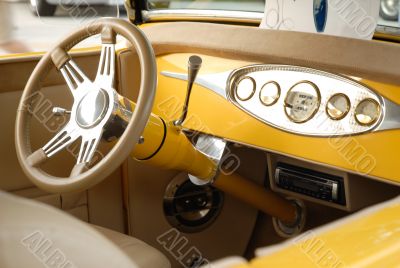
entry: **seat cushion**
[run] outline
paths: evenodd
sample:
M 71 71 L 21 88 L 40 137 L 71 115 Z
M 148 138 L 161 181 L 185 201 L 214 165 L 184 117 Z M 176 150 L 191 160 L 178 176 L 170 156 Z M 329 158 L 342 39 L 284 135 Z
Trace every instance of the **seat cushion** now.
M 171 266 L 169 260 L 159 251 L 140 240 L 130 236 L 98 226 L 92 225 L 99 232 L 112 242 L 119 248 L 139 267 L 170 268 Z
M 0 191 L 0 268 L 23 267 L 37 268 L 42 267 L 103 267 L 136 268 L 146 267 L 156 268 L 170 267 L 168 260 L 160 252 L 135 238 L 99 227 L 94 227 L 71 216 L 60 210 L 36 201 L 25 199 Z

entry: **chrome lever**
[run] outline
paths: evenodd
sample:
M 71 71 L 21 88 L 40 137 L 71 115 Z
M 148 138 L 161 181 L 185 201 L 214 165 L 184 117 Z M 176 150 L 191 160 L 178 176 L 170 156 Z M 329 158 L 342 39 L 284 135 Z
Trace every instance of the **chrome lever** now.
M 69 111 L 63 108 L 59 107 L 53 107 L 52 112 L 55 116 L 63 116 L 67 114 L 69 114 L 72 112 L 70 111 Z
M 202 64 L 202 58 L 196 55 L 193 55 L 189 57 L 188 64 L 188 77 L 187 92 L 183 108 L 182 113 L 179 119 L 174 122 L 175 125 L 178 126 L 182 125 L 187 116 L 188 107 L 191 93 L 194 82 L 200 69 Z

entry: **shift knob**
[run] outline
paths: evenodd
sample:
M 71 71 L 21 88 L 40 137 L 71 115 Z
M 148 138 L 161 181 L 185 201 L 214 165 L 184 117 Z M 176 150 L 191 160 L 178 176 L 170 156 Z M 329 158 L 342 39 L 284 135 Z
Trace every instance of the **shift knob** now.
M 188 61 L 188 81 L 189 85 L 190 83 L 193 84 L 200 69 L 202 64 L 202 59 L 198 56 L 197 55 L 193 55 L 192 57 L 191 55 Z

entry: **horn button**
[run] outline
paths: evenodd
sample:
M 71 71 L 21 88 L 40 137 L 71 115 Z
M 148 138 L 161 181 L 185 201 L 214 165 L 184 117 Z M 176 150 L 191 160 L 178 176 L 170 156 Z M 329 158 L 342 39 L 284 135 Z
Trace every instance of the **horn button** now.
M 85 128 L 91 128 L 95 126 L 101 122 L 105 115 L 108 109 L 109 99 L 106 91 L 102 89 L 98 90 L 94 90 L 87 93 L 80 101 L 77 107 L 76 112 L 76 121 L 80 127 Z

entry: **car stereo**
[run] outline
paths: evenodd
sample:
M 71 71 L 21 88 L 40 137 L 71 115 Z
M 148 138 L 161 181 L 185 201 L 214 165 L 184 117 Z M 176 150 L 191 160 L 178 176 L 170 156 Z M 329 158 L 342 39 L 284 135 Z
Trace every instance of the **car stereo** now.
M 278 163 L 275 172 L 275 182 L 278 187 L 290 191 L 305 195 L 318 199 L 343 205 L 346 203 L 343 179 L 344 178 L 336 176 L 294 166 L 282 163 Z

